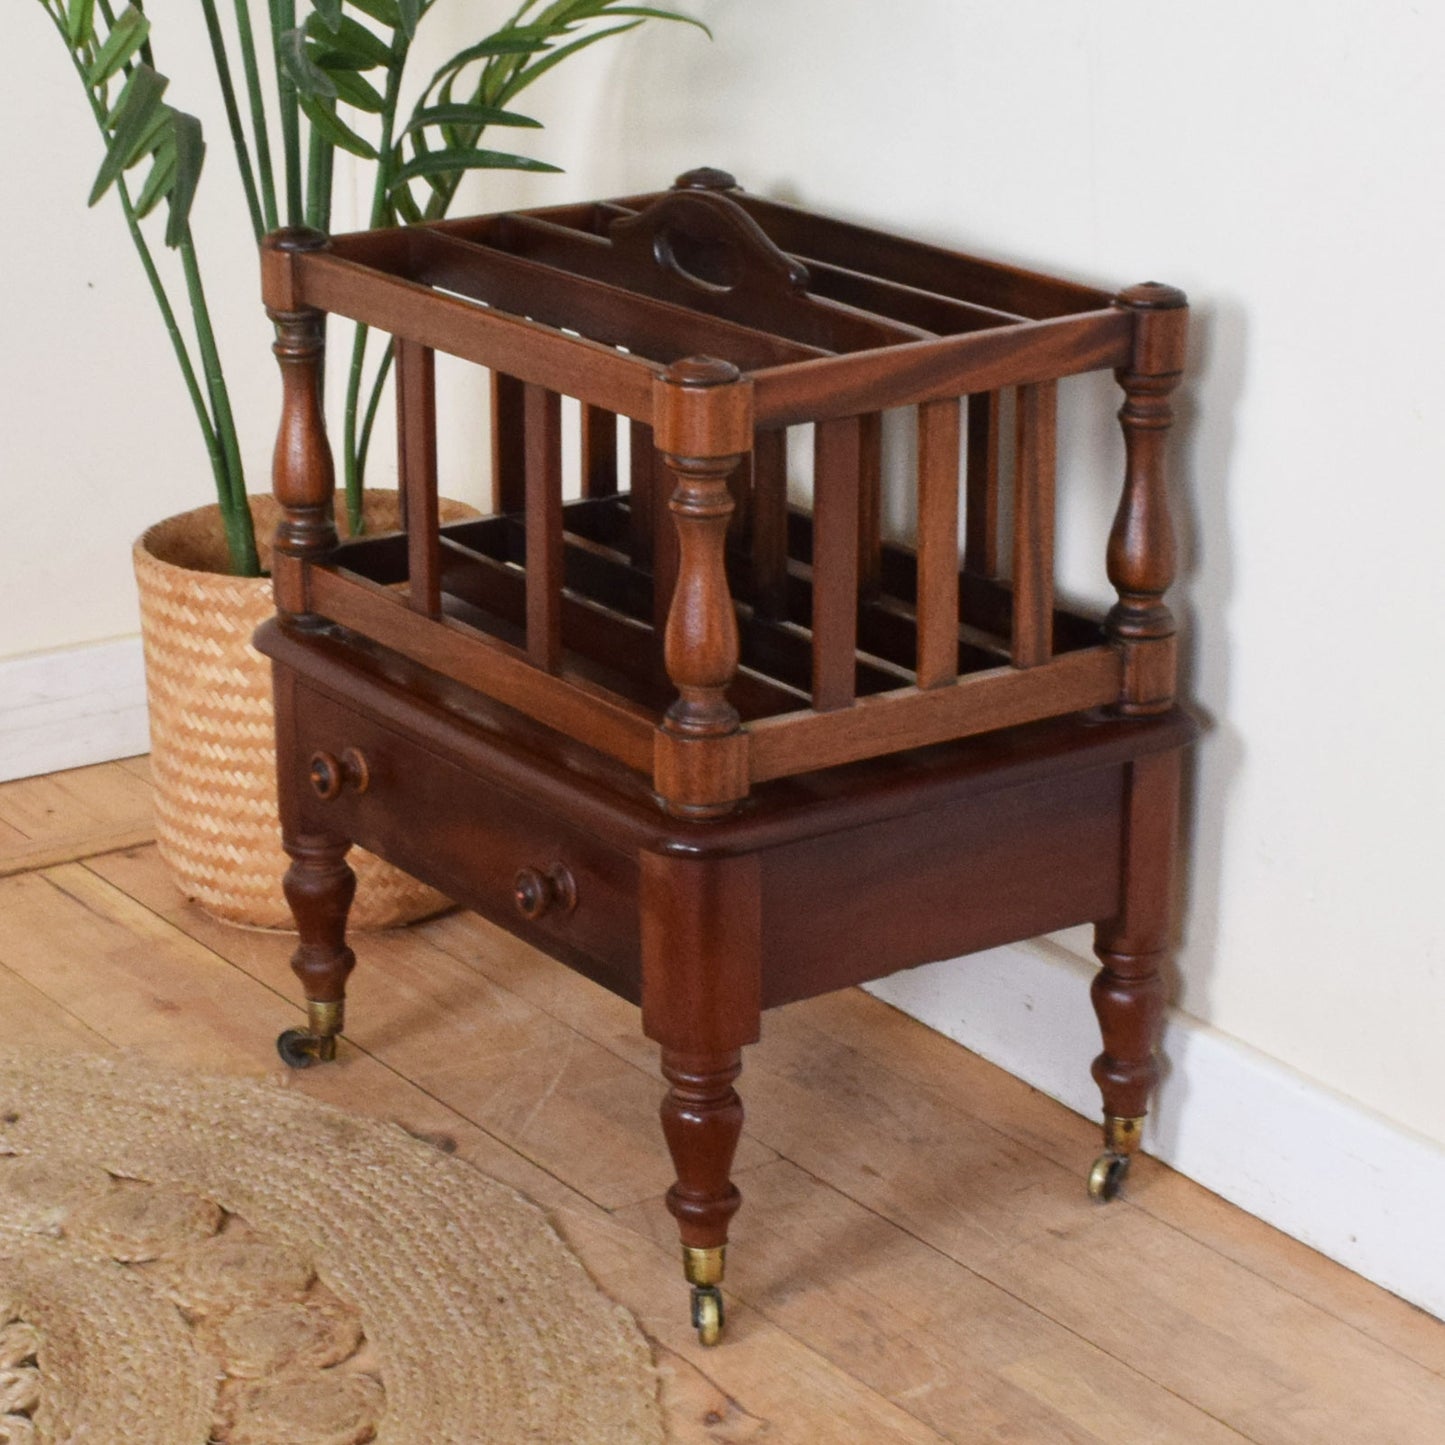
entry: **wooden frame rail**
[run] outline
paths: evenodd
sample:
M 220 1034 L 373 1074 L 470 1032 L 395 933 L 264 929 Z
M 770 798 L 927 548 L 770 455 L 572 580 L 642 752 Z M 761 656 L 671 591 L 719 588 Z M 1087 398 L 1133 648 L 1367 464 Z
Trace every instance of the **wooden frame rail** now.
M 1173 622 L 1163 601 L 1174 567 L 1162 461 L 1169 395 L 1181 374 L 1186 310 L 1182 294 L 1153 282 L 1115 295 L 750 197 L 719 172 L 696 172 L 661 194 L 338 237 L 284 231 L 267 239 L 262 275 L 287 386 L 275 486 L 284 511 L 275 562 L 277 607 L 296 626 L 339 623 L 650 775 L 664 807 L 697 818 L 729 811 L 757 783 L 1093 707 L 1146 716 L 1171 705 L 1174 686 Z M 396 346 L 399 470 L 405 535 L 337 546 L 330 521 L 332 477 L 319 406 L 321 321 L 333 312 L 390 334 Z M 1127 468 L 1106 565 L 1119 600 L 1104 624 L 1059 609 L 1054 586 L 1058 382 L 1106 368 L 1122 381 Z M 436 352 L 489 369 L 494 522 L 439 527 Z M 916 547 L 889 540 L 892 415 L 915 429 Z M 812 514 L 803 517 L 789 501 L 788 434 L 813 428 Z M 564 502 L 564 476 L 576 474 L 582 500 Z M 579 403 L 575 442 L 562 404 Z

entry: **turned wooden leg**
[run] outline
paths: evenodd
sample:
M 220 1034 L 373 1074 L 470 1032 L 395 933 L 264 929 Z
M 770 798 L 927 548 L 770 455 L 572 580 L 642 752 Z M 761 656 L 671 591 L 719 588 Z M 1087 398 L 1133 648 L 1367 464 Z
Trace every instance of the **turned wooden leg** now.
M 1169 956 L 1173 867 L 1178 825 L 1179 753 L 1144 758 L 1130 766 L 1125 810 L 1122 905 L 1118 915 L 1096 927 L 1095 951 L 1103 967 L 1092 983 L 1091 995 L 1102 1033 L 1103 1050 L 1093 1063 L 1092 1074 L 1103 1096 L 1105 1152 L 1094 1162 L 1088 1189 L 1093 1198 L 1106 1202 L 1116 1196 L 1139 1144 L 1150 1096 L 1161 1074 L 1156 1051 L 1166 1000 L 1162 967 Z
M 350 846 L 348 840 L 312 835 L 284 839 L 284 846 L 292 861 L 282 884 L 301 938 L 290 964 L 303 986 L 308 1006 L 308 1028 L 286 1030 L 276 1042 L 283 1061 L 295 1068 L 335 1059 L 337 1037 L 344 1027 L 345 982 L 355 964 L 354 952 L 345 944 L 346 921 L 356 888 L 356 877 L 344 858 Z
M 743 1104 L 733 1086 L 741 1071 L 741 1051 L 701 1056 L 677 1053 L 664 1047 L 661 1068 L 670 1086 L 661 1106 L 662 1127 L 678 1178 L 665 1199 L 680 1228 L 685 1275 L 692 1289 L 693 1322 L 704 1344 L 715 1343 L 722 1329 L 722 1299 L 718 1288 L 723 1278 L 728 1224 L 741 1205 L 741 1194 L 731 1180 L 731 1167 L 744 1122 Z

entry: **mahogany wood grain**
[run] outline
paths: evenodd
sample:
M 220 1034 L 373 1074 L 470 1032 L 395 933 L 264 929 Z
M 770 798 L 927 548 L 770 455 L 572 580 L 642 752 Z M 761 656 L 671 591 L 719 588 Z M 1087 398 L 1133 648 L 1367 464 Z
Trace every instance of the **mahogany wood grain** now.
M 563 554 L 562 525 L 561 398 L 555 393 L 531 384 L 525 388 L 524 412 L 526 447 L 525 467 L 527 524 L 525 538 L 526 552 L 527 652 L 534 664 L 545 671 L 555 673 L 561 660 L 562 580 Z
M 916 678 L 919 689 L 933 688 L 955 681 L 958 670 L 960 423 L 960 406 L 957 400 L 928 403 L 918 408 L 918 568 Z
M 301 257 L 319 255 L 327 243 L 319 233 L 292 229 L 267 237 L 262 268 L 268 291 L 268 312 L 277 330 L 273 350 L 281 371 L 283 390 L 281 414 L 273 456 L 273 493 L 284 511 L 273 542 L 273 578 L 277 609 L 296 617 L 311 617 L 303 564 L 334 548 L 337 538 L 332 509 L 335 483 L 332 456 L 326 437 L 321 388 L 325 341 L 325 319 L 321 311 L 302 303 L 297 293 L 296 272 Z
M 999 575 L 999 454 L 1001 395 L 995 390 L 970 395 L 967 400 L 967 450 L 964 566 L 970 572 L 986 579 Z
M 751 776 L 757 781 L 845 763 L 880 753 L 923 746 L 1022 723 L 1042 715 L 1078 711 L 1110 702 L 1116 694 L 1122 666 L 1114 649 L 1103 647 L 1063 655 L 1048 669 L 1021 670 L 1010 667 L 972 674 L 949 686 L 925 690 L 907 687 L 859 699 L 848 709 L 832 713 L 816 711 L 763 719 L 749 726 Z
M 1053 651 L 1056 433 L 1056 384 L 1051 382 L 1019 388 L 1016 401 L 1014 502 L 1012 657 L 1015 667 L 1032 668 L 1048 663 Z
M 490 373 L 490 404 L 493 511 L 508 513 L 521 512 L 525 506 L 525 439 L 523 410 L 524 387 L 522 382 L 494 368 Z
M 752 374 L 757 424 L 772 427 L 901 407 L 1014 385 L 1038 382 L 1121 365 L 1130 355 L 1133 331 L 1123 312 L 1112 310 L 896 346 L 884 352 L 860 353 L 766 368 Z
M 630 549 L 633 565 L 649 573 L 652 569 L 659 512 L 663 510 L 659 505 L 658 465 L 652 427 L 641 422 L 633 422 L 630 429 L 629 488 Z M 670 486 L 660 492 L 664 508 Z
M 856 644 L 860 503 L 862 482 L 861 427 L 857 417 L 819 423 L 815 431 L 812 630 L 813 638 L 813 708 L 820 714 L 850 707 L 856 695 Z
M 946 295 L 966 295 L 978 303 L 1021 316 L 1045 318 L 1098 309 L 1109 302 L 1108 294 L 1056 278 L 966 255 L 841 220 L 815 215 L 792 206 L 741 192 L 734 197 L 739 205 L 759 221 L 775 244 L 785 250 L 864 271 L 890 281 Z
M 866 600 L 876 596 L 881 582 L 881 555 L 884 496 L 883 457 L 883 415 L 877 411 L 859 417 L 860 483 L 859 510 L 859 597 Z
M 581 489 L 583 497 L 596 498 L 614 495 L 618 489 L 618 418 L 612 413 L 584 403 L 581 408 L 580 428 L 581 434 Z
M 665 365 L 701 349 L 728 359 L 743 368 L 782 364 L 818 354 L 818 348 L 801 348 L 768 332 L 722 317 L 698 314 L 690 308 L 534 262 L 452 236 L 412 230 L 413 274 L 418 281 L 482 301 L 504 312 L 576 331 L 610 347 L 619 347 Z
M 1122 1118 L 1142 1118 L 1161 1072 L 1155 1051 L 1166 1004 L 1166 988 L 1161 971 L 1170 953 L 1172 885 L 1179 826 L 1179 756 L 1177 752 L 1138 760 L 1129 767 L 1124 799 L 1122 884 L 1117 912 L 1099 923 L 1095 933 L 1095 950 L 1102 965 L 1091 986 L 1091 998 L 1100 1024 L 1104 1048 L 1093 1064 L 1092 1073 L 1102 1092 L 1105 1114 Z
M 435 375 L 434 353 L 404 338 L 395 342 L 398 421 L 398 476 L 408 544 L 408 589 L 411 607 L 430 617 L 438 617 L 441 607 Z
M 1164 596 L 1175 569 L 1163 470 L 1169 394 L 1183 369 L 1184 297 L 1157 284 L 1105 293 L 746 196 L 726 173 L 703 168 L 656 195 L 338 237 L 285 233 L 267 241 L 262 278 L 285 380 L 276 487 L 285 514 L 274 569 L 280 617 L 257 636 L 275 664 L 281 809 L 308 997 L 339 1004 L 351 962 L 344 935 L 348 845 L 368 846 L 642 1006 L 645 1030 L 662 1049 L 662 1124 L 675 1178 L 665 1202 L 687 1247 L 721 1247 L 741 1197 L 731 1177 L 744 1119 L 735 1082 L 764 1007 L 1062 926 L 1093 922 L 1103 969 L 1093 991 L 1104 1047 L 1094 1069 L 1109 1116 L 1138 1117 L 1153 1083 L 1178 821 L 1179 755 L 1195 729 L 1173 705 L 1175 638 Z M 406 535 L 336 543 L 318 378 L 324 313 L 359 319 L 396 337 Z M 1055 604 L 1056 388 L 1061 377 L 1109 367 L 1118 373 L 1128 463 L 1107 559 L 1118 602 L 1105 623 Z M 434 351 L 491 368 L 497 518 L 437 526 Z M 917 407 L 917 547 L 884 538 L 887 486 L 882 414 Z M 366 789 L 307 787 L 309 756 L 354 748 L 368 757 Z M 812 512 L 788 507 L 787 427 L 814 427 Z M 563 397 L 580 402 L 581 501 L 563 503 Z M 1015 387 L 1012 496 L 1003 506 L 999 477 L 1001 389 Z M 629 424 L 629 488 L 620 490 L 618 426 Z M 959 517 L 965 397 L 968 404 L 965 535 Z M 1000 513 L 1012 516 L 1012 556 L 1001 558 Z
M 1120 306 L 1137 318 L 1136 347 L 1130 363 L 1116 372 L 1126 398 L 1119 415 L 1126 443 L 1126 477 L 1107 550 L 1108 573 L 1120 599 L 1109 615 L 1107 627 L 1126 655 L 1126 669 L 1119 706 L 1124 713 L 1138 715 L 1167 710 L 1174 698 L 1176 661 L 1173 617 L 1163 598 L 1173 579 L 1176 563 L 1175 539 L 1169 508 L 1165 465 L 1167 437 L 1173 418 L 1169 399 L 1183 371 L 1188 312 L 1182 291 L 1149 282 L 1120 294 Z
M 317 571 L 312 580 L 314 603 L 324 616 L 411 657 L 441 674 L 492 696 L 523 713 L 584 734 L 595 747 L 639 770 L 651 770 L 653 721 L 648 711 L 579 677 L 569 675 L 565 666 L 556 677 L 533 666 L 525 651 L 480 632 L 452 618 L 425 619 L 397 605 L 388 590 L 357 576 Z
M 762 615 L 772 617 L 780 616 L 786 604 L 788 548 L 787 523 L 787 433 L 783 430 L 759 430 L 755 436 L 752 456 L 753 504 L 752 552 L 754 604 Z
M 646 359 L 582 337 L 570 336 L 538 323 L 435 291 L 420 283 L 371 271 L 335 256 L 319 253 L 302 275 L 301 287 L 309 303 L 326 312 L 346 316 L 393 335 L 404 334 L 434 350 L 449 354 L 637 419 L 650 419 L 653 384 L 664 368 Z

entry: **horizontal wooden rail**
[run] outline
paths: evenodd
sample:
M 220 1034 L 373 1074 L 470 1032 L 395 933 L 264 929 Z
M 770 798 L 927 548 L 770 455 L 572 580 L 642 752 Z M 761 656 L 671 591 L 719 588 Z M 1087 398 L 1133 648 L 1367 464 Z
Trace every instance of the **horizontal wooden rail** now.
M 902 345 L 879 351 L 807 361 L 753 373 L 755 421 L 758 426 L 779 427 L 903 406 L 1126 365 L 1133 351 L 1133 319 L 1126 310 L 1111 310 Z
M 580 337 L 566 335 L 547 326 L 432 290 L 424 284 L 388 275 L 320 251 L 295 257 L 303 304 L 359 321 L 391 335 L 404 335 L 428 348 L 483 365 L 638 420 L 651 421 L 654 385 L 664 369 L 650 361 Z
M 570 273 L 538 261 L 452 235 L 440 235 L 418 230 L 413 239 L 409 268 L 416 279 L 553 327 L 566 328 L 611 346 L 615 345 L 663 364 L 698 353 L 720 356 L 745 371 L 828 355 L 815 347 L 805 347 L 765 331 L 634 292 L 613 282 Z M 585 244 L 596 244 L 576 232 Z
M 650 773 L 653 761 L 655 720 L 650 711 L 564 668 L 556 675 L 535 668 L 523 650 L 451 618 L 427 619 L 408 609 L 389 589 L 356 575 L 312 567 L 309 573 L 309 604 L 315 612 L 406 655 L 446 677 L 474 688 L 540 722 L 575 737 L 587 737 L 591 746 L 634 769 Z
M 481 219 L 461 234 L 554 268 L 562 268 L 641 295 L 685 306 L 693 313 L 722 318 L 763 331 L 788 344 L 829 353 L 873 348 L 896 342 L 923 338 L 932 334 L 914 324 L 806 292 L 768 301 L 729 288 L 703 289 L 659 265 L 639 269 L 617 254 L 609 240 L 527 215 L 512 214 Z
M 860 307 L 939 335 L 958 334 L 1025 322 L 1027 317 L 905 285 L 804 255 L 799 258 L 808 269 L 811 293 Z
M 933 246 L 832 218 L 818 216 L 785 204 L 740 192 L 728 194 L 757 220 L 774 243 L 786 251 L 861 270 L 885 279 L 946 295 L 961 296 L 1009 312 L 1040 319 L 1088 311 L 1110 304 L 1112 297 L 1093 288 Z
M 1114 648 L 1102 646 L 1057 657 L 1049 666 L 1025 671 L 1004 667 L 963 677 L 950 686 L 924 690 L 911 687 L 866 696 L 846 709 L 833 713 L 797 712 L 748 724 L 751 781 L 758 782 L 974 735 L 1105 704 L 1117 699 L 1123 665 Z

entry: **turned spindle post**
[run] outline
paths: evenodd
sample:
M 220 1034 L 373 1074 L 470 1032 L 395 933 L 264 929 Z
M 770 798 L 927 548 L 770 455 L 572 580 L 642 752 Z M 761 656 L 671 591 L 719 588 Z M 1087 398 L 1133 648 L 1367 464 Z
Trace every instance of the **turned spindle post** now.
M 1167 494 L 1165 454 L 1172 414 L 1170 398 L 1183 370 L 1188 313 L 1185 295 L 1175 288 L 1150 282 L 1124 290 L 1115 303 L 1133 313 L 1135 324 L 1134 353 L 1129 366 L 1115 373 L 1126 394 L 1119 416 L 1126 445 L 1126 471 L 1122 495 L 1108 544 L 1108 574 L 1119 599 L 1107 617 L 1106 630 L 1124 656 L 1124 678 L 1117 711 L 1125 715 L 1149 715 L 1169 710 L 1175 695 L 1176 647 L 1174 618 L 1162 599 L 1174 579 L 1176 552 Z
M 739 634 L 726 572 L 726 536 L 735 505 L 728 480 L 751 447 L 751 390 L 730 363 L 699 356 L 675 363 L 657 384 L 655 436 L 676 485 L 668 504 L 678 540 L 677 575 L 664 635 L 664 665 L 678 693 L 659 730 L 654 781 L 658 795 L 670 812 L 695 818 L 726 814 L 747 791 L 746 743 L 737 711 L 726 695 L 739 664 Z
M 273 349 L 281 370 L 283 389 L 282 410 L 273 459 L 273 493 L 284 511 L 274 539 L 272 568 L 277 610 L 293 624 L 312 627 L 320 621 L 311 614 L 306 592 L 304 563 L 329 551 L 337 542 L 333 510 L 335 481 L 332 457 L 326 434 L 321 395 L 325 340 L 325 314 L 300 302 L 294 269 L 295 260 L 307 253 L 325 250 L 328 238 L 316 231 L 293 229 L 273 233 L 263 241 L 263 278 L 268 313 L 277 328 Z
M 322 403 L 325 314 L 302 302 L 295 263 L 306 254 L 325 250 L 329 243 L 322 233 L 296 229 L 274 233 L 263 241 L 263 282 L 268 313 L 277 328 L 274 349 L 283 379 L 282 413 L 273 458 L 273 493 L 284 511 L 273 542 L 272 569 L 277 611 L 289 626 L 311 629 L 322 624 L 309 604 L 305 564 L 328 553 L 338 542 L 333 510 L 335 480 Z M 333 1058 L 343 1025 L 345 984 L 355 959 L 345 940 L 346 924 L 356 885 L 355 875 L 345 860 L 351 841 L 304 820 L 303 800 L 309 779 L 283 770 L 277 775 L 284 848 L 292 860 L 282 885 L 297 925 L 299 942 L 290 962 L 307 998 L 308 1028 L 285 1031 L 277 1041 L 282 1058 L 294 1068 Z M 277 688 L 276 731 L 283 742 L 295 732 L 294 702 L 289 688 Z
M 1167 998 L 1162 972 L 1170 947 L 1172 879 L 1179 823 L 1179 755 L 1175 752 L 1139 759 L 1128 768 L 1125 787 L 1121 900 L 1117 915 L 1096 927 L 1095 950 L 1102 966 L 1090 990 L 1104 1045 L 1091 1070 L 1103 1097 L 1105 1151 L 1096 1162 L 1089 1180 L 1090 1195 L 1102 1201 L 1115 1197 L 1139 1144 L 1148 1102 L 1161 1074 L 1156 1050 Z M 1121 293 L 1116 302 L 1134 313 L 1135 332 L 1132 362 L 1116 373 L 1126 398 L 1119 414 L 1126 445 L 1126 481 L 1108 546 L 1108 572 L 1119 598 L 1106 620 L 1107 633 L 1123 653 L 1123 682 L 1117 710 L 1127 717 L 1167 712 L 1175 703 L 1176 624 L 1163 598 L 1174 578 L 1176 553 L 1166 487 L 1165 452 L 1172 413 L 1169 399 L 1183 370 L 1188 311 L 1182 291 L 1150 282 Z

